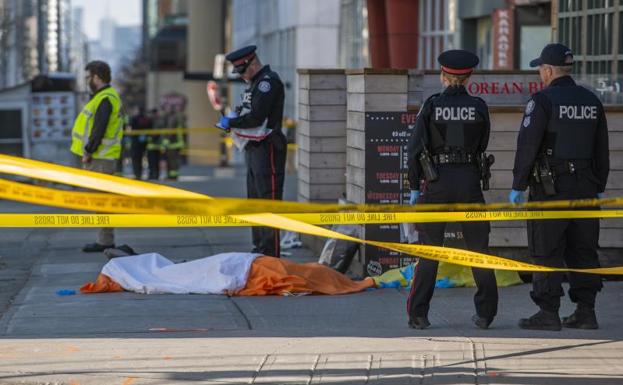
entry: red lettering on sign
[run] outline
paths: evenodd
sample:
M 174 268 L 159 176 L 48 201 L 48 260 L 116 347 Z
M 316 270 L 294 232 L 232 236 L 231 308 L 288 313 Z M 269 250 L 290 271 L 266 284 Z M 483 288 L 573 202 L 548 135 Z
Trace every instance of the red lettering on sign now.
M 417 114 L 413 113 L 404 113 L 402 114 L 401 115 L 401 123 L 405 124 L 414 123 L 415 123 L 417 116 Z
M 480 89 L 478 83 L 475 83 L 473 82 L 468 85 L 468 90 L 470 94 L 480 94 Z
M 499 93 L 498 88 L 498 84 L 499 84 L 498 82 L 494 82 L 493 84 L 492 82 L 492 88 L 491 93 L 493 94 L 497 94 Z
M 481 94 L 488 94 L 489 92 L 488 86 L 489 87 L 488 83 L 484 82 L 481 82 L 483 83 L 480 83 Z
M 528 89 L 530 94 L 533 94 L 539 91 L 539 83 L 537 82 L 529 82 L 528 85 Z

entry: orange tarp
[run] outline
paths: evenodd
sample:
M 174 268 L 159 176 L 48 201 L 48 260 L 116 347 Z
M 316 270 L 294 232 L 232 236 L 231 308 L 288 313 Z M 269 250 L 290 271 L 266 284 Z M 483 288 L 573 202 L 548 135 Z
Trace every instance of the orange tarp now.
M 241 296 L 256 296 L 294 294 L 322 294 L 333 295 L 355 293 L 375 286 L 374 281 L 370 278 L 360 281 L 354 281 L 342 274 L 326 266 L 315 263 L 300 264 L 283 259 L 265 256 L 256 258 L 252 265 L 246 286 L 232 295 Z M 121 286 L 106 275 L 100 274 L 95 282 L 86 284 L 79 289 L 83 293 L 119 292 L 124 291 Z
M 116 292 L 121 292 L 125 290 L 117 283 L 107 276 L 103 274 L 99 274 L 96 281 L 97 282 L 84 284 L 79 290 L 83 293 L 93 293 Z
M 354 281 L 342 274 L 326 266 L 315 263 L 300 264 L 283 259 L 263 256 L 258 258 L 253 262 L 246 286 L 234 294 L 240 296 L 267 295 L 281 295 L 289 293 L 295 294 L 300 293 L 325 294 L 332 295 L 353 293 L 362 291 L 368 288 L 374 287 L 374 281 L 370 278 L 360 281 Z

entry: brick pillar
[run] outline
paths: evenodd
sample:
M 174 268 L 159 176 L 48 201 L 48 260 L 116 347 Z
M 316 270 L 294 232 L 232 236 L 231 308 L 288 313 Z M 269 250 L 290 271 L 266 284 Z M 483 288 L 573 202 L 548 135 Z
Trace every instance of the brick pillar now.
M 346 151 L 346 77 L 343 69 L 299 69 L 298 73 L 299 79 L 299 116 L 297 132 L 298 156 L 298 200 L 304 202 L 321 202 L 336 203 L 345 193 Z M 325 242 L 324 238 L 301 235 L 303 242 L 309 247 L 319 253 Z

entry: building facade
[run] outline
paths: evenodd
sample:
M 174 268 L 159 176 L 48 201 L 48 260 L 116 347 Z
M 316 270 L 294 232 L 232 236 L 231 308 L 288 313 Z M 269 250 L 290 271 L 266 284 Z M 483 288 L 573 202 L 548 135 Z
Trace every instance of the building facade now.
M 69 0 L 0 0 L 0 50 L 2 54 L 0 58 L 0 89 L 14 86 L 25 82 L 40 74 L 59 72 L 66 72 L 70 70 L 71 32 L 71 12 Z
M 367 4 L 366 0 L 341 0 L 340 18 L 339 27 L 339 57 L 338 66 L 344 68 L 365 68 L 370 66 L 369 43 L 368 12 Z
M 262 61 L 271 65 L 274 70 L 279 73 L 285 85 L 286 96 L 283 116 L 295 119 L 297 115 L 297 85 L 296 68 L 336 68 L 339 63 L 339 53 L 340 14 L 341 0 L 318 0 L 314 1 L 298 0 L 231 0 L 231 48 L 234 49 L 253 44 L 258 46 L 258 54 Z M 242 91 L 243 86 L 235 86 L 232 100 L 237 101 L 237 97 Z
M 591 0 L 587 1 L 569 0 L 559 0 L 554 3 L 553 10 L 553 23 L 554 33 L 558 40 L 568 45 L 574 53 L 575 65 L 574 70 L 580 79 L 585 83 L 595 88 L 607 102 L 617 104 L 623 103 L 623 36 L 623 2 L 615 0 Z

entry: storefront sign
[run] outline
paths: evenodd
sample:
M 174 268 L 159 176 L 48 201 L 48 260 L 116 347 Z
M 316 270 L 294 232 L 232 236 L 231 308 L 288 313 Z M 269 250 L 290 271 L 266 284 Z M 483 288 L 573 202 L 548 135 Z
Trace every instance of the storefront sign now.
M 514 47 L 513 40 L 513 13 L 512 9 L 507 8 L 503 9 L 497 9 L 492 13 L 493 25 L 493 69 L 512 69 L 514 60 L 513 51 Z
M 416 113 L 398 112 L 377 112 L 375 113 L 366 113 L 366 152 L 365 203 L 386 204 L 408 204 L 410 191 L 407 178 L 407 145 L 412 131 L 415 125 Z M 372 276 L 380 274 L 390 269 L 402 267 L 414 262 L 416 257 L 368 245 L 365 249 L 365 266 L 367 274 Z M 406 242 L 406 235 L 401 233 L 402 228 L 397 224 L 386 224 L 382 225 L 365 225 L 365 239 L 399 242 Z
M 506 73 L 477 72 L 470 78 L 466 88 L 471 95 L 483 98 L 489 106 L 522 106 L 526 104 L 531 95 L 545 88 L 545 84 L 541 81 L 537 72 L 532 73 L 528 72 Z M 423 74 L 411 74 L 410 76 L 414 78 L 409 84 L 422 84 L 419 89 L 414 87 L 409 89 L 409 105 L 419 105 L 431 95 L 442 91 L 442 87 L 439 79 L 439 74 L 428 73 Z

